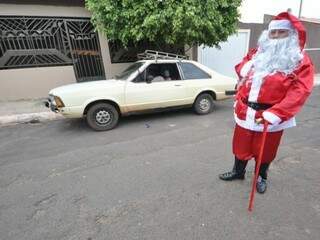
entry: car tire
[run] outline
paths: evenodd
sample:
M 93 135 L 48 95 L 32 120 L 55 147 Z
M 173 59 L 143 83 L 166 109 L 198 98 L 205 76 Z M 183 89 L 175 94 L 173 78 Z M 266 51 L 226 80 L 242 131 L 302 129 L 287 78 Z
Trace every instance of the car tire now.
M 87 124 L 93 129 L 97 131 L 106 131 L 115 128 L 119 120 L 119 113 L 116 108 L 112 105 L 107 103 L 97 103 L 90 107 L 88 111 L 86 116 Z
M 205 93 L 201 94 L 196 98 L 196 99 L 194 103 L 193 108 L 196 113 L 200 115 L 204 115 L 209 113 L 213 111 L 214 103 L 213 97 L 209 94 Z

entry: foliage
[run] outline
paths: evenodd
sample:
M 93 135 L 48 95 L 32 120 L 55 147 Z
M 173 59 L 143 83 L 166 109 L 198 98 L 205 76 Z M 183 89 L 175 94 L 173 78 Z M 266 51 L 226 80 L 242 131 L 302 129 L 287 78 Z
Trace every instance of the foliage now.
M 218 46 L 219 42 L 226 41 L 228 36 L 236 32 L 239 15 L 237 9 L 241 5 L 241 0 L 86 0 L 86 6 L 92 13 L 92 21 L 98 30 L 104 33 L 109 40 L 119 40 L 126 46 L 131 42 L 138 42 L 144 40 L 161 44 L 174 44 L 187 45 L 191 46 L 204 44 L 208 46 Z

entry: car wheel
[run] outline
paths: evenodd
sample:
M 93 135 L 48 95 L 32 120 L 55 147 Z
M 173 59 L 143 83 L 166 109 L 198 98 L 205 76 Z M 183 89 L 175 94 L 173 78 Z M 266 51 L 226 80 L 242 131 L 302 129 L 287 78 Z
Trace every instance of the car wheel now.
M 197 114 L 202 115 L 207 114 L 213 111 L 213 105 L 214 107 L 213 98 L 210 94 L 204 93 L 200 95 L 196 98 L 196 99 L 193 106 L 194 110 Z
M 88 125 L 93 129 L 97 131 L 104 131 L 113 129 L 117 124 L 119 119 L 119 113 L 116 108 L 112 105 L 107 103 L 98 103 L 90 107 L 87 113 L 86 118 Z

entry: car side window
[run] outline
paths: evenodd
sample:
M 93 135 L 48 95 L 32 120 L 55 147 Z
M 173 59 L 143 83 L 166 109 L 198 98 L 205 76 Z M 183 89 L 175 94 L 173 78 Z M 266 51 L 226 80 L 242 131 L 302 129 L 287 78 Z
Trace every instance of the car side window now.
M 181 79 L 176 63 L 160 63 L 156 64 L 150 64 L 146 70 L 146 80 L 151 82 L 155 82 L 170 81 L 181 80 Z
M 155 64 L 151 64 L 132 81 L 136 83 L 147 82 L 152 83 L 152 82 L 173 81 L 177 80 L 181 80 L 181 77 L 178 69 L 176 63 L 170 63 L 166 64 L 162 63 L 153 63 Z
M 212 77 L 207 73 L 198 67 L 191 63 L 180 63 L 180 64 L 184 77 L 186 80 L 191 79 L 207 79 Z
M 145 75 L 146 70 L 144 70 L 144 71 L 140 73 L 134 78 L 133 82 L 135 83 L 139 83 L 146 82 Z

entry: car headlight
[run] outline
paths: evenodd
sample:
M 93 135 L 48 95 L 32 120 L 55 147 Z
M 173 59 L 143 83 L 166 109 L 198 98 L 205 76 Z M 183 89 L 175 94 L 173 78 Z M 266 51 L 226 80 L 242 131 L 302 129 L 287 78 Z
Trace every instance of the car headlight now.
M 56 104 L 56 107 L 59 108 L 65 107 L 64 103 L 63 102 L 60 97 L 56 96 L 54 96 L 54 100 Z

